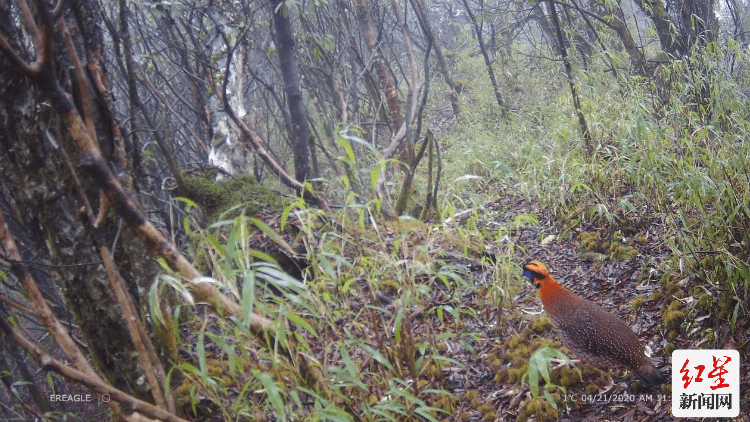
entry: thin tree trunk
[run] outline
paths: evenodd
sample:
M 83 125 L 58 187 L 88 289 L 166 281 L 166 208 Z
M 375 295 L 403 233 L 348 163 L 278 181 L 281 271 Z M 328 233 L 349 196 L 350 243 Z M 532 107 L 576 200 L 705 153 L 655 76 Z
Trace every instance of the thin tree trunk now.
M 507 114 L 507 108 L 500 92 L 486 47 L 483 38 L 479 25 L 473 13 L 470 8 L 467 0 L 463 0 L 464 7 L 472 23 L 478 40 L 479 46 L 485 62 L 490 80 L 494 90 L 497 103 L 501 110 L 501 115 L 506 118 Z
M 288 8 L 282 0 L 275 0 L 270 3 L 272 8 L 274 31 L 274 38 L 279 58 L 280 66 L 284 83 L 284 88 L 291 121 L 292 132 L 290 136 L 292 140 L 295 169 L 295 179 L 301 183 L 310 177 L 310 144 L 312 140 L 312 135 L 309 128 L 307 112 L 304 105 L 302 93 L 299 83 L 300 76 L 294 54 L 294 39 L 292 34 Z
M 435 51 L 438 67 L 446 82 L 450 89 L 450 98 L 453 111 L 455 115 L 459 114 L 458 96 L 459 90 L 452 77 L 444 57 L 440 44 L 434 35 L 433 31 L 426 13 L 424 9 L 424 5 L 423 0 L 411 0 L 412 6 L 426 37 L 430 40 Z
M 553 27 L 544 13 L 542 8 L 541 3 L 537 3 L 532 9 L 530 13 L 530 17 L 537 21 L 545 37 L 549 42 L 554 55 L 562 55 L 560 46 Z
M 140 102 L 138 94 L 135 75 L 135 71 L 132 42 L 129 32 L 127 3 L 126 0 L 120 0 L 119 8 L 120 30 L 123 46 L 123 52 L 125 59 L 125 76 L 127 81 L 129 101 L 128 104 L 130 116 L 128 122 L 130 126 L 131 148 L 131 157 L 135 174 L 134 177 L 137 182 L 140 179 L 143 171 L 142 166 L 140 133 L 140 124 L 137 114 L 137 106 Z M 137 187 L 137 183 L 133 184 Z
M 407 172 L 413 161 L 413 147 L 406 134 L 405 120 L 401 111 L 401 102 L 393 79 L 381 55 L 377 39 L 368 8 L 368 3 L 364 0 L 354 0 L 355 8 L 365 41 L 372 54 L 372 58 L 381 87 L 385 95 L 387 104 L 393 125 L 393 141 L 398 142 L 395 147 L 389 146 L 384 153 L 384 158 L 388 159 L 398 150 L 402 162 L 406 164 L 402 168 Z
M 747 23 L 750 16 L 742 11 L 742 3 L 738 3 L 737 0 L 726 0 L 727 9 L 729 9 L 734 25 L 734 29 L 732 30 L 733 38 L 747 44 L 750 40 L 750 33 L 744 30 L 745 24 Z M 747 8 L 750 9 L 750 4 L 747 4 Z
M 558 43 L 560 47 L 568 81 L 571 89 L 575 111 L 577 115 L 588 153 L 591 154 L 593 151 L 593 147 L 590 133 L 584 116 L 582 112 L 576 86 L 573 79 L 572 69 L 565 45 L 559 20 L 553 0 L 547 0 L 554 27 L 556 31 Z

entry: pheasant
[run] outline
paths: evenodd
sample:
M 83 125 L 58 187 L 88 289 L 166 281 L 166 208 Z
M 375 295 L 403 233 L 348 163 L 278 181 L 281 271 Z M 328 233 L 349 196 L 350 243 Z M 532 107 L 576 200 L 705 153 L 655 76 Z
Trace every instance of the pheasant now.
M 644 347 L 628 325 L 614 315 L 606 311 L 596 304 L 580 297 L 565 289 L 554 280 L 543 263 L 533 260 L 524 266 L 524 275 L 539 289 L 539 293 L 544 309 L 552 322 L 564 345 L 580 357 L 596 366 L 605 367 L 624 365 L 629 369 L 645 384 L 657 386 L 665 381 L 663 374 L 653 366 L 644 353 Z

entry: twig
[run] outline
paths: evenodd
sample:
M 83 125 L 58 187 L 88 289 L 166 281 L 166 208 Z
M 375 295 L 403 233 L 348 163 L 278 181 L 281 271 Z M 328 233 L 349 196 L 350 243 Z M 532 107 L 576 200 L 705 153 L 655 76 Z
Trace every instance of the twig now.
M 10 339 L 18 344 L 39 362 L 43 370 L 50 370 L 60 374 L 67 378 L 79 383 L 100 394 L 102 399 L 112 403 L 117 402 L 133 410 L 167 422 L 188 422 L 155 406 L 131 396 L 107 384 L 96 375 L 92 376 L 62 363 L 48 355 L 24 336 L 4 319 L 0 318 L 0 327 Z

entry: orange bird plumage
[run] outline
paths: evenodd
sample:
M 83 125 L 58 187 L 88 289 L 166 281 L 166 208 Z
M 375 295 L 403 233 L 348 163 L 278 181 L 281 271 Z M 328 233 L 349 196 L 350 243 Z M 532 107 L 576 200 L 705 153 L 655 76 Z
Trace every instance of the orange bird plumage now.
M 585 360 L 597 366 L 606 367 L 624 365 L 634 373 L 644 383 L 657 386 L 664 382 L 664 375 L 653 366 L 644 353 L 644 347 L 629 326 L 616 316 L 606 311 L 596 304 L 580 297 L 565 289 L 552 278 L 545 265 L 538 261 L 532 261 L 524 266 L 524 274 L 538 289 L 543 306 L 565 346 Z

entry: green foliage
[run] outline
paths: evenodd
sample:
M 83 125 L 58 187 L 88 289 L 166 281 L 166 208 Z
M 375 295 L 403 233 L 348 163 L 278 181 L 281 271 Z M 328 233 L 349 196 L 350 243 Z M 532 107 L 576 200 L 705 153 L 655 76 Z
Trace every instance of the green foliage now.
M 467 288 L 462 270 L 444 259 L 433 245 L 450 241 L 468 243 L 467 238 L 431 230 L 423 223 L 410 218 L 375 222 L 380 229 L 392 235 L 385 238 L 363 226 L 361 217 L 368 209 L 354 204 L 332 219 L 319 219 L 318 211 L 308 209 L 299 201 L 296 208 L 288 205 L 282 213 L 283 226 L 293 224 L 308 244 L 317 246 L 309 252 L 311 284 L 292 278 L 279 269 L 273 258 L 253 248 L 253 236 L 262 236 L 282 246 L 287 240 L 266 223 L 242 214 L 230 220 L 222 216 L 208 228 L 190 232 L 195 250 L 202 250 L 212 275 L 196 281 L 214 284 L 239 302 L 243 315 L 257 314 L 275 321 L 274 341 L 281 346 L 296 344 L 294 352 L 309 355 L 320 352 L 339 358 L 325 361 L 329 397 L 323 397 L 309 387 L 287 358 L 275 357 L 273 344 L 269 352 L 258 348 L 247 319 L 240 321 L 202 321 L 196 317 L 181 319 L 177 308 L 169 315 L 163 299 L 170 294 L 183 296 L 191 306 L 199 306 L 168 267 L 148 294 L 153 319 L 168 328 L 182 321 L 176 332 L 184 332 L 187 324 L 190 338 L 174 337 L 183 346 L 194 344 L 193 361 L 179 361 L 175 378 L 177 402 L 197 413 L 213 412 L 228 420 L 240 416 L 256 419 L 272 416 L 276 420 L 322 419 L 329 420 L 351 420 L 353 413 L 364 419 L 400 420 L 405 418 L 439 420 L 451 414 L 455 396 L 435 386 L 444 384 L 444 369 L 461 365 L 444 355 L 448 341 L 475 354 L 476 335 L 466 330 L 464 319 L 476 317 L 474 310 L 454 302 L 432 303 L 435 292 Z M 415 331 L 414 308 L 423 309 L 424 316 L 443 328 L 435 331 L 430 323 Z M 354 304 L 361 307 L 357 313 L 348 309 Z M 214 406 L 205 403 L 226 403 L 230 405 Z M 302 406 L 302 399 L 313 402 Z M 372 343 L 371 335 L 381 340 Z
M 280 420 L 290 418 L 293 413 L 289 399 L 305 385 L 287 359 L 280 360 L 273 356 L 275 348 L 262 360 L 252 357 L 258 350 L 252 346 L 256 341 L 251 330 L 250 317 L 232 324 L 224 320 L 215 321 L 207 331 L 207 322 L 193 318 L 184 320 L 183 325 L 192 326 L 197 336 L 193 339 L 182 339 L 195 344 L 195 362 L 180 362 L 178 366 L 181 383 L 175 390 L 178 402 L 190 405 L 194 413 L 219 412 L 224 418 L 233 419 L 237 414 L 255 418 L 268 411 Z M 286 347 L 292 338 L 297 347 L 294 353 L 304 353 L 311 349 L 307 339 L 314 339 L 319 335 L 315 321 L 319 319 L 318 309 L 305 284 L 280 269 L 273 258 L 262 252 L 252 248 L 252 226 L 261 228 L 261 232 L 270 237 L 281 239 L 270 227 L 256 220 L 241 215 L 233 220 L 223 220 L 214 224 L 208 229 L 193 233 L 196 248 L 206 250 L 213 276 L 191 281 L 213 284 L 238 299 L 243 315 L 255 314 L 275 321 L 274 339 L 278 345 Z M 172 290 L 184 298 L 184 303 L 197 306 L 189 291 L 185 289 L 176 274 L 166 273 L 152 287 L 148 295 L 151 314 L 159 326 L 171 327 L 176 321 L 180 321 L 180 307 L 176 308 L 174 315 L 164 314 L 162 300 Z M 208 405 L 196 397 L 203 396 L 215 404 L 224 402 L 228 396 L 233 396 L 232 391 L 240 392 L 236 402 L 229 407 Z M 331 410 L 331 403 L 322 399 L 319 408 Z M 248 379 L 244 376 L 251 371 L 254 377 Z
M 528 372 L 524 374 L 522 382 L 528 378 L 529 385 L 533 396 L 535 399 L 539 398 L 539 384 L 540 378 L 544 380 L 543 393 L 545 397 L 554 409 L 557 409 L 557 404 L 551 393 L 559 388 L 564 393 L 566 388 L 553 384 L 550 377 L 551 364 L 550 359 L 561 359 L 571 364 L 570 359 L 563 353 L 546 345 L 532 354 L 529 360 L 529 367 Z M 579 376 L 580 378 L 580 371 L 578 371 Z

